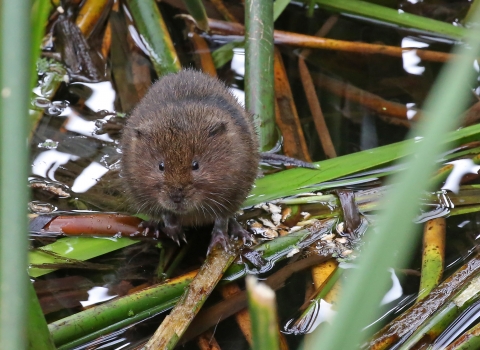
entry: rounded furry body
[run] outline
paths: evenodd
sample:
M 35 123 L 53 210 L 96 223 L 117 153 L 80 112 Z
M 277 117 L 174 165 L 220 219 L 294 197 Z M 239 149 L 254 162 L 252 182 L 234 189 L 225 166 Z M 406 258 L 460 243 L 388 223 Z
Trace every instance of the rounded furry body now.
M 219 219 L 231 219 L 250 191 L 257 174 L 259 158 L 257 137 L 252 117 L 238 102 L 223 83 L 217 79 L 193 70 L 184 70 L 178 73 L 165 76 L 155 83 L 134 110 L 129 118 L 121 139 L 122 153 L 122 177 L 129 197 L 134 208 L 139 212 L 147 214 L 154 220 L 165 219 L 166 214 L 182 226 L 201 225 L 211 223 Z

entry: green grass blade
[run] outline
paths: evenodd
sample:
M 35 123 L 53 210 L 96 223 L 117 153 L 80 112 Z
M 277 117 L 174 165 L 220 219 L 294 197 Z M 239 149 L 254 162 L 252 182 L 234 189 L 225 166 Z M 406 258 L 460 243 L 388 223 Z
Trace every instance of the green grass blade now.
M 276 20 L 283 12 L 290 2 L 290 0 L 276 0 L 273 5 L 273 10 L 274 12 L 273 17 L 273 21 L 277 21 Z
M 233 59 L 234 54 L 233 50 L 236 48 L 244 48 L 245 42 L 243 41 L 237 42 L 239 41 L 234 41 L 228 43 L 224 45 L 212 52 L 212 58 L 214 62 L 214 64 L 217 69 L 222 67 Z
M 29 287 L 28 320 L 28 350 L 56 350 L 52 339 L 43 313 L 39 302 L 32 283 L 28 281 Z
M 314 185 L 375 167 L 387 164 L 397 160 L 407 155 L 411 154 L 416 151 L 412 146 L 416 144 L 423 144 L 423 141 L 406 140 L 401 142 L 323 161 L 315 163 L 320 166 L 320 170 L 302 169 L 298 168 L 284 171 L 266 176 L 257 180 L 254 189 L 244 204 L 245 207 L 258 204 L 263 202 L 309 191 L 311 189 L 305 187 Z M 480 125 L 474 125 L 450 133 L 441 139 L 444 147 L 452 146 L 458 144 L 480 139 Z
M 171 73 L 175 73 L 181 69 L 180 63 L 165 23 L 155 1 L 153 0 L 128 0 L 126 1 L 134 19 L 137 28 L 144 41 L 156 72 L 159 77 Z
M 132 323 L 139 321 L 136 316 L 144 311 L 154 307 L 160 307 L 163 311 L 172 306 L 172 302 L 177 301 L 184 290 L 192 280 L 193 276 L 175 279 L 163 284 L 144 289 L 142 291 L 113 300 L 86 310 L 50 324 L 49 328 L 55 343 L 59 347 L 83 337 L 85 341 L 93 338 L 87 337 L 90 333 L 114 326 L 112 331 L 121 328 L 122 325 L 117 328 L 117 324 L 125 321 Z M 148 314 L 143 316 L 147 318 L 152 316 L 151 311 Z M 107 333 L 101 333 L 102 336 Z
M 471 22 L 473 15 L 478 9 L 480 6 L 480 1 L 478 0 L 473 0 L 471 3 L 470 7 L 465 17 L 462 22 L 465 25 L 473 24 Z
M 32 60 L 31 65 L 31 81 L 30 86 L 33 88 L 37 79 L 37 74 L 36 70 L 37 60 L 40 56 L 41 46 L 42 40 L 45 33 L 45 27 L 47 23 L 49 14 L 52 7 L 52 3 L 48 0 L 35 0 L 32 7 L 31 11 L 32 21 L 32 37 L 31 42 L 32 46 L 31 53 Z
M 480 51 L 480 36 L 477 32 L 469 31 L 466 45 L 456 51 L 459 55 L 458 59 L 450 62 L 444 67 L 425 104 L 425 114 L 414 133 L 423 137 L 422 142 L 408 143 L 407 153 L 415 156 L 409 156 L 407 169 L 396 176 L 391 180 L 398 185 L 392 188 L 385 211 L 379 218 L 376 230 L 368 232 L 366 245 L 359 259 L 359 268 L 350 274 L 343 290 L 341 302 L 331 325 L 322 328 L 313 334 L 312 345 L 306 349 L 321 347 L 325 350 L 344 349 L 342 350 L 356 349 L 369 332 L 360 332 L 360 330 L 374 320 L 378 313 L 378 305 L 388 285 L 388 275 L 383 273 L 387 268 L 399 266 L 407 259 L 410 246 L 414 239 L 413 219 L 418 212 L 419 204 L 419 196 L 427 186 L 431 174 L 435 167 L 435 160 L 446 147 L 445 143 L 438 142 L 446 137 L 448 131 L 458 125 L 460 120 L 452 116 L 458 116 L 464 107 L 469 96 L 462 92 L 465 85 L 469 86 L 475 76 L 472 72 L 472 63 Z M 391 252 L 395 248 L 395 255 Z
M 205 9 L 201 0 L 184 0 L 184 2 L 190 15 L 194 18 L 196 23 L 198 27 L 199 28 L 204 31 L 208 31 L 209 29 L 208 20 L 207 15 Z
M 401 338 L 402 343 L 395 347 L 405 344 L 408 335 L 414 336 L 413 333 L 422 333 L 421 328 L 427 326 L 440 314 L 447 314 L 451 312 L 456 312 L 451 306 L 458 304 L 455 308 L 466 306 L 474 301 L 471 294 L 478 294 L 478 285 L 471 282 L 478 279 L 480 268 L 480 257 L 477 255 L 471 259 L 460 267 L 437 287 L 424 299 L 415 304 L 401 314 L 375 334 L 365 345 L 366 349 L 384 350 L 392 348 Z M 426 335 L 424 339 L 432 340 L 432 332 L 426 331 L 430 333 Z M 447 326 L 452 322 L 441 322 L 436 324 Z M 430 330 L 439 329 L 436 325 Z M 444 347 L 440 347 L 437 349 L 444 349 Z
M 448 350 L 465 350 L 480 349 L 480 324 L 477 324 L 464 333 L 452 343 L 449 346 Z
M 415 29 L 450 37 L 455 38 L 461 38 L 466 34 L 464 28 L 455 26 L 451 24 L 393 9 L 364 1 L 356 0 L 313 0 L 321 7 L 336 12 L 344 13 L 376 20 L 403 27 Z
M 134 240 L 127 238 L 83 237 L 68 237 L 57 240 L 53 243 L 36 250 L 29 252 L 29 263 L 34 265 L 62 263 L 66 263 L 70 259 L 83 261 L 135 244 L 141 242 L 138 240 Z M 52 268 L 45 268 L 29 267 L 28 271 L 31 277 L 38 277 L 56 270 Z M 42 252 L 42 250 L 53 253 L 54 255 Z
M 132 311 L 126 318 L 124 314 L 120 313 L 120 321 L 116 322 L 109 319 L 105 327 L 83 336 L 66 343 L 58 347 L 57 350 L 67 350 L 74 349 L 91 341 L 99 338 L 105 335 L 139 322 L 150 318 L 154 315 L 159 314 L 164 311 L 172 308 L 178 300 L 178 297 L 174 297 L 164 303 L 161 303 L 151 308 L 136 313 Z M 188 283 L 185 283 L 184 287 L 188 287 Z M 182 288 L 182 286 L 177 285 L 176 288 Z M 149 298 L 152 296 L 148 295 L 144 298 Z M 74 330 L 73 334 L 78 336 Z M 181 295 L 181 291 L 179 291 L 178 295 Z M 71 323 L 69 329 L 72 330 Z M 83 317 L 80 321 L 84 321 Z M 191 278 L 187 281 L 190 282 Z
M 436 218 L 426 222 L 424 226 L 423 239 L 422 265 L 418 299 L 416 300 L 419 301 L 423 299 L 440 283 L 443 276 L 445 257 L 445 245 L 446 223 L 445 218 Z
M 476 275 L 469 283 L 466 283 L 462 290 L 455 295 L 452 300 L 443 305 L 439 306 L 438 310 L 418 327 L 415 331 L 399 349 L 400 350 L 406 350 L 415 349 L 415 347 L 421 340 L 426 338 L 433 342 L 458 316 L 470 306 L 475 303 L 480 299 L 480 293 L 478 293 L 478 286 L 480 283 L 480 276 Z
M 30 16 L 31 2 L 26 0 L 2 1 L 0 9 L 1 36 L 0 91 L 1 95 L 0 106 L 0 244 L 0 346 L 4 349 L 24 350 L 26 345 L 25 327 L 27 319 L 28 281 L 24 273 L 27 267 L 27 209 L 28 190 L 25 182 L 28 174 L 28 153 L 27 148 L 28 112 L 30 89 Z

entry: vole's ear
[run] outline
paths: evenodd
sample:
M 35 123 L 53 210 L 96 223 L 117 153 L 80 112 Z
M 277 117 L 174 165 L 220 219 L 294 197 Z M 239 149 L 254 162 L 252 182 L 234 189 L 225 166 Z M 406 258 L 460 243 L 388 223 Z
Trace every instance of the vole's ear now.
M 134 137 L 139 138 L 144 138 L 148 133 L 148 128 L 147 128 L 143 125 L 141 126 L 131 126 L 130 129 L 131 130 Z
M 208 137 L 212 137 L 220 135 L 226 132 L 227 129 L 226 124 L 227 123 L 222 122 L 218 122 L 209 128 L 209 133 Z

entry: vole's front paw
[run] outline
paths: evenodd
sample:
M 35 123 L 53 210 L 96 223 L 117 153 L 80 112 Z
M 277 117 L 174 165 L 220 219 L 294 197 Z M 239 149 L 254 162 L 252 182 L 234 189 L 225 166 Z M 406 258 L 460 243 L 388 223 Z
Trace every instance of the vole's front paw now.
M 187 242 L 184 231 L 181 226 L 177 226 L 165 225 L 165 226 L 161 228 L 162 233 L 163 233 L 175 242 L 180 246 L 180 239 L 182 239 L 186 244 Z
M 235 218 L 230 218 L 229 221 L 229 228 L 230 236 L 232 237 L 236 237 L 241 238 L 244 244 L 249 244 L 254 243 L 254 240 L 252 234 L 241 226 L 236 220 Z
M 144 221 L 139 225 L 140 231 L 143 236 L 148 236 L 150 235 L 157 239 L 161 238 L 160 237 L 162 233 L 171 239 L 179 245 L 180 245 L 180 239 L 186 242 L 186 238 L 183 230 L 181 226 L 176 224 L 171 224 L 168 222 L 163 223 L 152 220 Z
M 147 236 L 151 235 L 155 238 L 157 239 L 160 237 L 161 227 L 161 223 L 157 221 L 150 220 L 148 221 L 142 221 L 138 227 L 140 228 L 140 232 L 143 236 Z
M 186 243 L 186 238 L 182 227 L 179 221 L 177 216 L 171 213 L 166 213 L 162 215 L 164 224 L 160 231 L 170 238 L 180 246 L 180 238 Z
M 231 248 L 230 243 L 230 239 L 227 233 L 223 230 L 216 229 L 214 228 L 211 235 L 211 240 L 208 248 L 207 255 L 216 244 L 220 244 L 223 248 L 226 252 L 227 251 Z
M 231 244 L 230 237 L 236 237 L 241 238 L 244 244 L 253 242 L 253 238 L 251 234 L 238 223 L 235 218 L 217 218 L 215 221 L 214 227 L 212 231 L 212 236 L 208 251 L 209 252 L 216 244 L 220 244 L 226 251 L 231 249 Z

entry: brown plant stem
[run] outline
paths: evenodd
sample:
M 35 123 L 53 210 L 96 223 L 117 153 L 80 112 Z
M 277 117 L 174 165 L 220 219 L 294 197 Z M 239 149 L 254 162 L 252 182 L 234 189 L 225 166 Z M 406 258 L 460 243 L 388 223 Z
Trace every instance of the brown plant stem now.
M 182 297 L 168 316 L 164 320 L 155 333 L 144 348 L 145 350 L 168 349 L 173 349 L 189 325 L 219 281 L 228 267 L 239 253 L 240 243 L 235 241 L 232 248 L 226 251 L 220 245 L 216 245 L 208 255 L 206 260 L 193 280 L 185 291 Z
M 246 309 L 242 309 L 235 314 L 235 319 L 238 325 L 249 345 L 250 345 L 251 347 L 252 343 L 251 322 L 249 313 Z M 222 287 L 220 290 L 223 298 L 227 300 L 232 297 L 243 291 L 240 288 L 237 283 L 231 283 Z
M 449 53 L 413 48 L 404 48 L 386 45 L 365 43 L 322 38 L 309 35 L 295 33 L 277 30 L 274 30 L 274 43 L 276 44 L 315 49 L 319 49 L 357 53 L 370 54 L 379 54 L 396 57 L 402 57 L 405 52 L 415 51 L 418 57 L 424 60 L 434 62 L 447 62 L 454 56 Z M 244 35 L 244 28 L 241 24 L 209 19 L 210 34 L 233 35 Z
M 323 150 L 327 158 L 333 158 L 337 156 L 324 116 L 322 112 L 318 97 L 316 93 L 312 78 L 303 58 L 299 56 L 298 65 L 302 83 L 312 115 L 318 135 L 322 145 Z
M 210 1 L 218 12 L 224 17 L 227 21 L 232 22 L 238 23 L 239 22 L 237 18 L 233 15 L 223 3 L 222 0 L 210 0 Z
M 76 23 L 79 28 L 86 38 L 87 38 L 91 35 L 100 19 L 112 4 L 113 1 L 107 0 L 86 0 L 80 9 L 76 19 Z
M 310 162 L 311 160 L 307 147 L 304 135 L 299 118 L 283 61 L 279 50 L 275 47 L 274 54 L 274 70 L 276 113 L 276 122 L 281 131 L 283 138 L 283 146 L 284 152 L 287 156 Z
M 194 28 L 187 34 L 195 50 L 195 54 L 198 59 L 199 65 L 204 73 L 208 74 L 214 77 L 218 76 L 216 70 L 209 47 L 204 38 L 198 34 L 194 32 Z
M 198 337 L 196 342 L 200 350 L 221 350 L 220 346 L 219 345 L 214 337 L 214 335 L 212 331 L 206 331 Z
M 316 37 L 325 37 L 334 26 L 337 23 L 339 16 L 338 14 L 333 14 L 335 15 L 332 15 L 325 21 L 321 27 L 315 34 Z M 308 48 L 301 50 L 300 56 L 304 58 L 305 59 L 311 54 L 312 50 Z
M 405 105 L 385 100 L 379 96 L 349 84 L 320 73 L 313 74 L 313 83 L 320 88 L 325 89 L 338 96 L 343 97 L 353 102 L 358 103 L 379 114 L 401 119 L 405 121 L 417 121 L 419 113 L 409 119 L 407 115 L 408 110 Z

